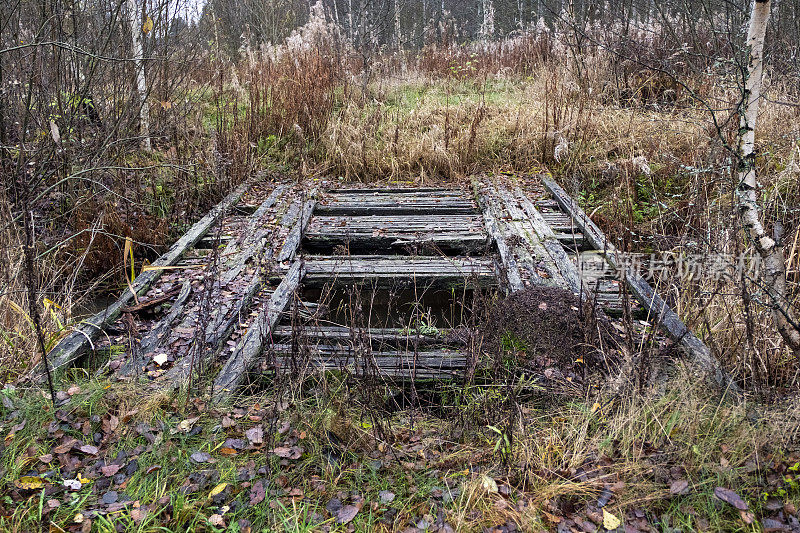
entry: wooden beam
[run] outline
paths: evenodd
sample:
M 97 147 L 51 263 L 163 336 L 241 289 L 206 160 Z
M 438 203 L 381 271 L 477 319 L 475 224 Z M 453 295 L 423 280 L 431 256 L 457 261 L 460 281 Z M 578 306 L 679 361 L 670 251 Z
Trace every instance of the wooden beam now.
M 123 308 L 127 307 L 134 298 L 134 291 L 137 296 L 145 294 L 162 273 L 162 269 L 153 269 L 141 273 L 132 284 L 133 292 L 128 288 L 118 300 L 104 310 L 85 320 L 55 346 L 47 355 L 52 372 L 57 372 L 71 365 L 81 356 L 92 349 L 101 336 L 104 329 L 119 318 Z M 165 267 L 174 265 L 188 249 L 194 246 L 227 211 L 234 204 L 238 201 L 251 185 L 251 180 L 238 187 L 213 208 L 171 247 L 168 251 L 152 263 L 152 267 Z M 45 377 L 43 364 L 39 363 L 33 371 L 34 379 L 40 380 Z
M 514 193 L 536 234 L 558 270 L 574 294 L 579 295 L 585 290 L 576 267 L 565 251 L 561 243 L 557 238 L 554 231 L 527 197 L 520 189 L 516 188 Z
M 310 199 L 306 200 L 299 214 L 297 221 L 287 237 L 282 248 L 277 257 L 278 262 L 284 262 L 293 260 L 299 247 L 317 203 L 315 197 L 317 191 L 313 191 L 310 196 Z
M 645 280 L 629 268 L 623 275 L 632 293 L 673 340 L 683 348 L 703 371 L 708 373 L 720 387 L 739 393 L 740 389 L 733 379 L 723 370 L 719 362 L 713 355 L 707 345 L 690 331 L 679 317 Z M 615 270 L 619 270 L 619 264 L 617 260 L 617 251 L 613 244 L 608 241 L 600 229 L 559 185 L 547 177 L 542 177 L 542 182 L 564 212 L 569 214 L 594 248 L 602 252 L 606 260 Z
M 306 260 L 306 285 L 317 286 L 329 283 L 346 284 L 363 282 L 376 284 L 381 286 L 394 285 L 447 286 L 476 284 L 482 286 L 490 286 L 496 284 L 496 275 L 493 262 L 490 258 L 441 257 L 435 256 L 341 256 L 323 257 L 315 256 Z
M 498 207 L 489 198 L 485 196 L 478 190 L 476 190 L 483 213 L 486 230 L 490 237 L 494 242 L 499 254 L 505 277 L 511 292 L 516 292 L 525 288 L 519 267 L 508 243 L 506 236 L 500 228 Z
M 226 397 L 235 391 L 242 382 L 246 374 L 256 363 L 258 358 L 264 351 L 266 342 L 270 337 L 284 310 L 297 290 L 305 272 L 303 260 L 295 260 L 279 285 L 257 317 L 254 323 L 237 345 L 234 351 L 221 370 L 214 383 L 213 391 L 217 399 Z
M 274 355 L 268 359 L 280 371 L 296 372 L 305 369 L 323 371 L 331 371 L 340 370 L 353 373 L 361 377 L 376 374 L 384 378 L 417 380 L 422 379 L 450 379 L 463 377 L 466 366 L 467 358 L 463 352 L 442 350 L 420 351 L 399 351 L 363 352 L 348 347 L 321 345 L 313 347 L 310 356 L 304 359 L 291 356 L 291 345 L 274 345 L 272 351 Z

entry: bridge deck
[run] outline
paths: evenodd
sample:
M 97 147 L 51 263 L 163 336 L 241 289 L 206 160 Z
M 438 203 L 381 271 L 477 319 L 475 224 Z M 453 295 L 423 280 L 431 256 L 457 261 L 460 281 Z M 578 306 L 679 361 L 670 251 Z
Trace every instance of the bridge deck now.
M 253 372 L 340 370 L 389 379 L 449 379 L 462 377 L 468 362 L 478 358 L 458 336 L 434 333 L 435 327 L 421 323 L 436 314 L 422 300 L 431 294 L 483 289 L 519 291 L 530 285 L 559 286 L 594 302 L 608 314 L 647 312 L 647 301 L 628 303 L 629 282 L 616 280 L 614 269 L 585 270 L 591 259 L 605 268 L 615 264 L 600 247 L 608 244 L 564 192 L 545 179 L 552 198 L 531 199 L 521 189 L 485 179 L 475 181 L 474 191 L 438 188 L 350 189 L 306 192 L 298 186 L 242 187 L 226 198 L 134 282 L 135 295 L 126 290 L 120 300 L 66 336 L 52 351 L 49 358 L 57 370 L 76 363 L 81 355 L 102 345 L 103 337 L 128 348 L 119 357 L 110 357 L 100 370 L 124 379 L 148 379 L 163 387 L 180 387 L 195 376 L 213 380 L 216 394 L 236 392 Z M 411 292 L 418 300 L 403 304 L 405 325 L 399 324 L 392 302 L 382 302 L 385 324 L 376 328 L 356 306 L 382 299 L 380 289 L 387 295 Z M 344 323 L 331 322 L 321 295 L 339 290 L 358 304 L 338 313 Z M 641 279 L 635 279 L 634 297 L 646 293 Z M 298 348 L 297 338 L 303 337 L 303 350 Z

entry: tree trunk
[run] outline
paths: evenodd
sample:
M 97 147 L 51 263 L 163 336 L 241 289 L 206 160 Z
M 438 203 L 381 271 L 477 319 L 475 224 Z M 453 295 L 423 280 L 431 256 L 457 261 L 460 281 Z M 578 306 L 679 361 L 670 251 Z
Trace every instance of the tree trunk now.
M 772 314 L 779 332 L 789 347 L 796 353 L 800 352 L 800 336 L 791 306 L 786 297 L 786 283 L 785 260 L 778 230 L 774 239 L 769 236 L 761 222 L 757 201 L 758 195 L 754 145 L 763 70 L 763 52 L 766 30 L 770 12 L 770 0 L 755 0 L 751 16 L 747 39 L 747 69 L 740 109 L 740 126 L 737 150 L 738 162 L 738 185 L 736 193 L 741 220 L 762 261 L 762 275 L 765 290 L 771 302 Z
M 483 21 L 481 28 L 481 38 L 484 40 L 491 40 L 494 35 L 495 26 L 494 23 L 494 6 L 492 0 L 482 0 Z
M 139 114 L 140 118 L 140 125 L 141 145 L 143 150 L 150 151 L 151 147 L 149 127 L 149 105 L 147 99 L 147 87 L 145 75 L 143 46 L 142 41 L 142 34 L 143 28 L 141 14 L 135 0 L 126 0 L 126 4 L 131 35 L 133 56 L 136 75 L 136 89 L 139 101 L 140 110 Z
M 402 45 L 401 24 L 400 11 L 400 7 L 399 0 L 394 0 L 394 31 L 395 49 L 400 52 Z

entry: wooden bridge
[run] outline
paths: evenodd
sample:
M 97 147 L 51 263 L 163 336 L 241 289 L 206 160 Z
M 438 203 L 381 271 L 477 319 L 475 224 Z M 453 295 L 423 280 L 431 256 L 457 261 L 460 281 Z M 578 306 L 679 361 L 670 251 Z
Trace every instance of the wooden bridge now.
M 142 272 L 117 302 L 84 322 L 60 341 L 47 358 L 55 373 L 77 363 L 89 351 L 110 354 L 100 370 L 122 379 L 145 379 L 163 387 L 179 387 L 195 376 L 213 380 L 215 394 L 235 392 L 253 374 L 316 369 L 345 369 L 358 375 L 374 375 L 389 379 L 436 379 L 462 376 L 469 360 L 468 347 L 455 336 L 448 336 L 407 317 L 403 326 L 387 319 L 379 327 L 343 303 L 357 290 L 368 291 L 373 304 L 379 290 L 399 298 L 408 293 L 411 309 L 427 294 L 484 290 L 519 291 L 532 284 L 560 287 L 592 300 L 610 316 L 622 312 L 627 293 L 636 297 L 627 308 L 660 323 L 666 332 L 722 383 L 726 380 L 706 346 L 692 334 L 643 279 L 630 271 L 619 277 L 616 250 L 577 205 L 555 182 L 542 177 L 542 193 L 531 198 L 518 187 L 484 178 L 474 180 L 472 189 L 416 188 L 305 190 L 297 185 L 246 184 L 234 191 L 189 230 L 170 250 Z M 337 305 L 338 320 L 323 318 L 320 307 Z

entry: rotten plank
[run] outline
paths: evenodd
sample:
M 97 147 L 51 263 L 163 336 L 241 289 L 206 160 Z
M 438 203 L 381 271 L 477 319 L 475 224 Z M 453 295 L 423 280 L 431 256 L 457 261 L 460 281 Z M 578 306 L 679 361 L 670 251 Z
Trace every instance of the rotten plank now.
M 310 194 L 311 198 L 306 201 L 300 211 L 299 216 L 294 226 L 287 237 L 283 246 L 277 258 L 278 262 L 284 262 L 293 260 L 299 247 L 307 227 L 312 217 L 317 202 L 315 198 L 316 190 Z
M 682 347 L 702 370 L 708 373 L 720 387 L 738 393 L 741 389 L 723 369 L 706 344 L 690 331 L 680 318 L 643 278 L 631 269 L 627 269 L 623 274 L 624 280 L 637 300 L 649 311 L 649 315 L 666 331 L 670 338 Z M 541 181 L 564 212 L 568 213 L 593 247 L 600 251 L 614 270 L 620 270 L 617 258 L 618 253 L 613 244 L 609 242 L 600 229 L 559 185 L 552 180 L 543 176 Z
M 574 294 L 579 295 L 585 290 L 576 267 L 567 254 L 552 228 L 545 220 L 533 204 L 520 189 L 516 187 L 514 194 L 534 231 L 539 238 L 545 250 L 549 255 L 553 263 Z
M 489 235 L 494 242 L 499 254 L 506 280 L 512 293 L 524 289 L 524 285 L 519 267 L 508 243 L 507 235 L 501 229 L 498 217 L 501 216 L 496 205 L 488 198 L 476 190 L 483 213 L 486 230 Z M 476 182 L 475 187 L 478 187 Z
M 321 257 L 315 256 L 306 261 L 306 283 L 311 286 L 334 282 L 339 284 L 359 282 L 367 282 L 381 284 L 418 284 L 451 285 L 476 284 L 483 286 L 490 286 L 496 284 L 496 272 L 491 258 L 478 258 L 423 256 L 345 256 Z
M 254 323 L 237 345 L 234 351 L 221 370 L 214 383 L 213 391 L 218 399 L 228 396 L 241 384 L 246 374 L 255 364 L 259 356 L 264 352 L 266 340 L 270 338 L 271 334 L 287 305 L 296 292 L 305 272 L 303 260 L 295 260 L 279 285 L 257 317 Z
M 142 339 L 138 350 L 134 349 L 126 362 L 118 371 L 119 376 L 128 376 L 141 370 L 141 366 L 146 360 L 148 355 L 154 352 L 179 316 L 183 311 L 185 305 L 192 291 L 191 281 L 186 279 L 183 283 L 179 293 L 167 315 L 158 322 Z
M 238 187 L 213 208 L 185 234 L 173 244 L 169 250 L 152 263 L 153 269 L 141 273 L 132 284 L 133 292 L 127 288 L 120 298 L 104 310 L 85 320 L 55 346 L 47 355 L 51 371 L 56 372 L 71 365 L 80 357 L 87 352 L 94 349 L 94 345 L 101 336 L 104 329 L 119 318 L 122 311 L 134 298 L 134 293 L 138 296 L 145 294 L 156 280 L 161 276 L 163 269 L 157 267 L 168 267 L 174 265 L 186 251 L 197 243 L 223 215 L 233 205 L 238 201 L 251 185 L 251 180 Z M 34 379 L 39 380 L 45 378 L 44 367 L 41 363 L 33 369 Z

